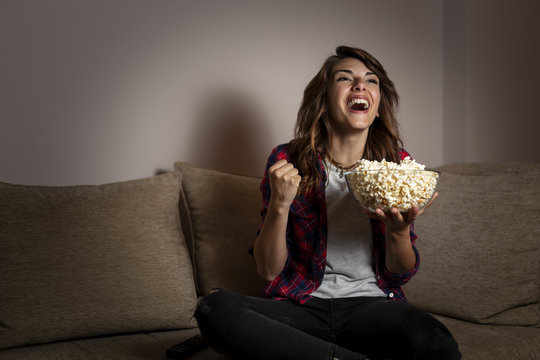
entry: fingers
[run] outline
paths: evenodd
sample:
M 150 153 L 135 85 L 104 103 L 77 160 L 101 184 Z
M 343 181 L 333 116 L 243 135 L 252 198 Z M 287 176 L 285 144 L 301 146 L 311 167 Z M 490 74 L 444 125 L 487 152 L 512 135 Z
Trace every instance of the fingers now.
M 296 170 L 292 164 L 283 159 L 277 162 L 269 168 L 269 173 L 278 177 L 280 177 L 284 175 L 288 172 L 292 170 Z
M 278 161 L 269 168 L 268 173 L 271 190 L 270 204 L 276 208 L 285 209 L 289 207 L 296 197 L 301 182 L 301 178 L 297 169 L 290 163 L 283 159 Z
M 366 209 L 365 212 L 368 216 L 374 219 L 384 222 L 386 227 L 386 231 L 400 231 L 398 232 L 408 231 L 409 226 L 412 222 L 409 217 L 410 211 L 407 213 L 402 213 L 395 207 L 391 208 L 391 209 L 384 211 L 381 209 L 372 210 Z
M 385 222 L 396 224 L 410 224 L 416 220 L 435 200 L 439 194 L 435 192 L 429 202 L 421 209 L 419 209 L 418 205 L 414 205 L 406 212 L 400 212 L 395 206 L 389 210 L 384 211 L 381 209 L 372 210 L 366 209 L 365 212 L 369 217 Z
M 375 209 L 374 211 L 369 209 L 365 209 L 365 213 L 372 218 L 385 222 L 388 221 L 398 222 L 397 223 L 405 222 L 405 214 L 401 213 L 397 208 L 394 207 L 389 210 L 384 211 L 381 209 Z
M 269 168 L 269 175 L 275 180 L 282 181 L 294 185 L 299 185 L 301 180 L 298 170 L 292 164 L 288 162 L 284 159 L 281 159 Z
M 276 170 L 289 163 L 284 159 L 280 159 L 282 160 L 279 160 L 275 163 L 269 168 L 269 174 L 271 174 L 275 173 Z

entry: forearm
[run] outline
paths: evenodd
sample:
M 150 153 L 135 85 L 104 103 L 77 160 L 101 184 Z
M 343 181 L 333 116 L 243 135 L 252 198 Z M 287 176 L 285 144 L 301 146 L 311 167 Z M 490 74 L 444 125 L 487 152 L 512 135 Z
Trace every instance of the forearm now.
M 274 207 L 270 206 L 266 215 L 265 220 L 259 235 L 254 244 L 254 255 L 258 274 L 266 280 L 271 281 L 279 275 L 285 265 L 288 255 L 288 251 L 286 243 L 286 230 L 288 218 L 288 209 Z
M 411 270 L 416 264 L 416 256 L 412 246 L 409 229 L 408 228 L 398 231 L 388 231 L 386 234 L 386 253 L 385 258 L 387 270 L 396 274 L 404 274 Z

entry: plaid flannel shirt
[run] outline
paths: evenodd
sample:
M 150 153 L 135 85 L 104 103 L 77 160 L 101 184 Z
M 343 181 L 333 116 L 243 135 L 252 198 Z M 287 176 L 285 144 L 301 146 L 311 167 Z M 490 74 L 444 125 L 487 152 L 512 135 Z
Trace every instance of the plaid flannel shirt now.
M 319 169 L 322 175 L 317 191 L 297 196 L 290 208 L 286 234 L 286 239 L 288 250 L 288 257 L 281 273 L 272 281 L 268 281 L 264 288 L 264 296 L 279 299 L 290 299 L 303 303 L 311 298 L 310 294 L 320 286 L 325 271 L 327 248 L 327 223 L 325 195 L 326 171 L 322 160 L 319 156 Z M 377 284 L 390 299 L 403 302 L 407 302 L 401 286 L 407 282 L 417 271 L 419 266 L 419 254 L 414 244 L 416 237 L 411 224 L 410 234 L 412 244 L 416 257 L 416 263 L 413 269 L 404 274 L 395 274 L 386 269 L 385 262 L 385 251 L 386 247 L 384 222 L 371 219 L 373 240 L 372 255 L 373 259 L 372 264 L 375 273 Z M 267 212 L 271 191 L 268 176 L 268 168 L 279 160 L 284 159 L 291 162 L 288 150 L 290 144 L 283 144 L 276 147 L 269 157 L 260 187 L 263 199 L 263 205 L 261 215 L 263 223 Z M 404 149 L 400 153 L 402 159 L 409 155 Z M 250 253 L 254 252 L 252 246 Z

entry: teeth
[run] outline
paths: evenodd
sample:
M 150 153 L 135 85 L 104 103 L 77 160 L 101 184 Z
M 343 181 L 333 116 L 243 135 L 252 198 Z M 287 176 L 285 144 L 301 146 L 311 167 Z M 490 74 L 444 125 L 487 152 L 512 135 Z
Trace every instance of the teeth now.
M 363 98 L 353 98 L 355 99 L 351 99 L 347 104 L 348 107 L 351 107 L 356 104 L 363 104 L 365 105 L 365 109 L 367 109 L 369 108 L 369 104 L 367 100 Z

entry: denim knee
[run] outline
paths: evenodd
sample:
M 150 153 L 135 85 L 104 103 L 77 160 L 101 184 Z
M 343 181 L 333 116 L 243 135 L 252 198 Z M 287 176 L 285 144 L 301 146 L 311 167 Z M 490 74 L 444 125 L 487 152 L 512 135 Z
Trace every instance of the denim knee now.
M 204 320 L 208 319 L 213 313 L 221 307 L 228 303 L 228 293 L 220 288 L 213 290 L 200 299 L 197 305 L 194 316 L 198 322 Z
M 221 289 L 217 289 L 212 291 L 199 300 L 194 316 L 197 322 L 200 331 L 205 340 L 209 342 L 212 348 L 213 348 L 219 352 L 223 352 L 222 348 L 225 347 L 221 340 L 227 332 L 226 324 L 228 323 L 227 314 L 228 313 L 229 293 Z
M 422 359 L 456 360 L 461 359 L 461 355 L 458 349 L 458 345 L 449 330 L 439 321 L 428 313 L 425 313 L 420 316 L 416 315 L 416 320 L 411 321 L 412 328 L 416 330 L 411 332 L 408 340 L 412 347 L 413 359 Z

